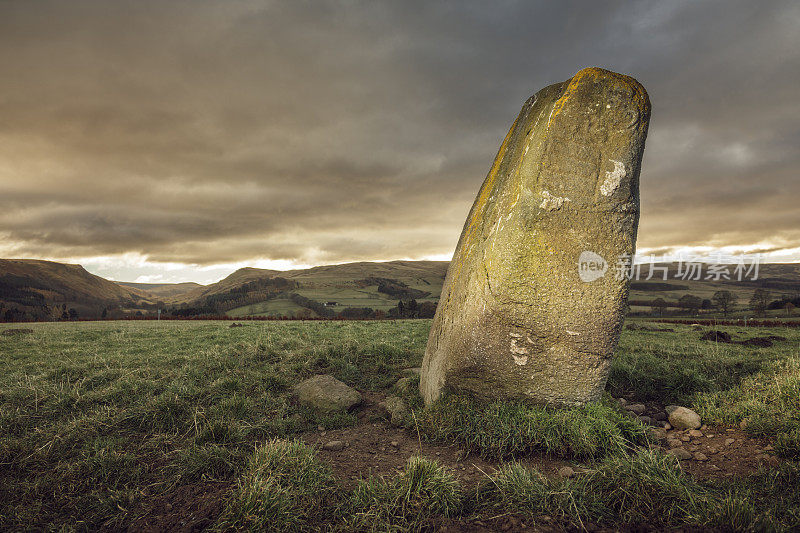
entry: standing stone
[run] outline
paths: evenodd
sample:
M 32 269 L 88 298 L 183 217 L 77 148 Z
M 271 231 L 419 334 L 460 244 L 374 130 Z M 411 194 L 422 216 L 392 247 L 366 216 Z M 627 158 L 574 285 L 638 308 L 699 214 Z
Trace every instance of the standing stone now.
M 616 269 L 634 254 L 639 212 L 639 172 L 650 115 L 650 103 L 645 89 L 633 78 L 597 68 L 587 68 L 565 82 L 545 87 L 528 100 L 508 133 L 470 212 L 448 271 L 423 361 L 420 389 L 426 404 L 437 400 L 444 389 L 466 392 L 482 398 L 522 398 L 554 405 L 578 405 L 598 398 L 603 391 L 622 325 L 630 279 Z

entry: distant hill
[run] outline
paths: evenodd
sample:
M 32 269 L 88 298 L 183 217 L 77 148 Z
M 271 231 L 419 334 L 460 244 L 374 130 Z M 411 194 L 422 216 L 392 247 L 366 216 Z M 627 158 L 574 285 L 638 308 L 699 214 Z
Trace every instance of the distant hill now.
M 126 282 L 116 282 L 117 284 L 139 290 L 155 298 L 161 299 L 178 297 L 190 291 L 203 287 L 203 285 L 193 282 L 169 283 L 148 283 Z
M 7 319 L 12 317 L 42 320 L 60 318 L 65 311 L 69 314 L 71 308 L 79 317 L 100 317 L 104 310 L 121 314 L 131 310 L 139 310 L 151 306 L 153 302 L 147 294 L 135 288 L 123 286 L 87 272 L 82 266 L 75 264 L 64 264 L 50 261 L 19 259 L 0 259 L 0 317 Z
M 316 302 L 332 313 L 338 313 L 348 308 L 369 308 L 375 310 L 387 310 L 396 306 L 399 298 L 415 298 L 421 302 L 438 300 L 449 262 L 439 261 L 391 261 L 387 262 L 361 262 L 321 266 L 305 269 L 282 271 L 248 268 L 238 270 L 219 282 L 195 289 L 166 302 L 177 308 L 236 316 L 258 315 L 291 316 L 304 313 L 313 316 L 320 314 L 320 309 L 314 310 Z
M 365 308 L 377 311 L 388 311 L 396 307 L 399 300 L 415 299 L 419 303 L 435 304 L 438 300 L 449 262 L 439 261 L 360 262 L 286 271 L 251 268 L 241 268 L 219 282 L 204 286 L 195 283 L 151 284 L 128 282 L 112 282 L 88 273 L 81 266 L 34 260 L 0 260 L 0 321 L 9 309 L 26 313 L 27 317 L 44 320 L 61 317 L 65 307 L 74 308 L 80 318 L 99 318 L 105 310 L 109 317 L 154 313 L 158 307 L 178 315 L 221 314 L 232 316 L 330 316 Z M 677 264 L 655 265 L 667 268 L 667 280 L 658 272 L 647 281 L 650 265 L 642 265 L 639 278 L 632 281 L 630 297 L 631 310 L 635 313 L 651 314 L 654 300 L 663 299 L 672 312 L 677 312 L 679 299 L 687 293 L 709 301 L 717 290 L 729 290 L 735 294 L 742 312 L 756 288 L 769 290 L 773 300 L 800 295 L 800 264 L 761 264 L 758 280 L 707 279 L 707 266 L 699 279 L 682 279 Z

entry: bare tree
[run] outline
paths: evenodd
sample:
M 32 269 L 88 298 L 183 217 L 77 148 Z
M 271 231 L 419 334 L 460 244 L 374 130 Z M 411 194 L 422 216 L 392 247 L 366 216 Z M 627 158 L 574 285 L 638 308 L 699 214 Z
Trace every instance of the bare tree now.
M 738 298 L 731 292 L 727 290 L 722 290 L 714 293 L 712 300 L 716 308 L 720 309 L 723 313 L 726 318 L 728 314 L 735 306 Z
M 766 311 L 769 303 L 769 299 L 770 295 L 768 291 L 760 288 L 755 290 L 753 295 L 750 300 L 750 307 L 758 314 L 762 316 L 766 316 Z

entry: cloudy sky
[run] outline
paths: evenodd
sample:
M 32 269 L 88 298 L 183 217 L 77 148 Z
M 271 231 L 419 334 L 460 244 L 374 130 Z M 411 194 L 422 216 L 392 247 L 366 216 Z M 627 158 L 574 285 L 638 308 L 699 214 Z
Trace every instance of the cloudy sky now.
M 281 268 L 360 260 L 450 258 L 469 208 L 502 139 L 526 98 L 544 86 L 567 79 L 584 66 L 600 66 L 635 76 L 648 90 L 654 109 L 641 177 L 642 213 L 638 248 L 656 253 L 684 250 L 764 251 L 773 260 L 800 260 L 800 30 L 800 3 L 789 1 L 496 2 L 256 1 L 58 1 L 0 0 L 0 257 L 42 258 L 81 263 L 94 273 L 121 280 L 210 282 L 244 265 Z

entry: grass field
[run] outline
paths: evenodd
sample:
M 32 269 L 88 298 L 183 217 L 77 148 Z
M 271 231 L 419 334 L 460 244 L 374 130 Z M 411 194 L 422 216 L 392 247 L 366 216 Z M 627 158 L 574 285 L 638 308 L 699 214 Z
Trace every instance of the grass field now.
M 584 411 L 557 413 L 501 403 L 488 410 L 458 398 L 460 423 L 444 408 L 430 412 L 416 411 L 419 424 L 408 431 L 416 438 L 450 441 L 503 460 L 477 491 L 462 488 L 447 469 L 428 459 L 412 459 L 403 473 L 390 478 L 365 478 L 352 489 L 343 489 L 314 451 L 290 439 L 318 426 L 337 428 L 359 423 L 353 414 L 324 416 L 300 407 L 292 398 L 291 386 L 314 374 L 329 373 L 361 391 L 386 393 L 407 368 L 420 365 L 430 324 L 427 320 L 368 322 L 266 322 L 230 329 L 227 322 L 104 322 L 24 324 L 33 332 L 0 337 L 0 530 L 68 530 L 123 529 L 135 523 L 148 499 L 170 497 L 197 483 L 218 483 L 220 507 L 214 527 L 259 530 L 265 523 L 277 530 L 421 530 L 446 520 L 469 520 L 514 511 L 533 523 L 546 514 L 563 527 L 578 527 L 585 522 L 615 526 L 646 524 L 743 529 L 753 525 L 769 530 L 800 528 L 800 473 L 796 461 L 800 454 L 800 331 L 758 328 L 757 335 L 781 335 L 787 338 L 768 349 L 699 341 L 699 332 L 679 325 L 674 333 L 625 330 L 609 382 L 609 392 L 632 392 L 638 400 L 693 405 L 709 423 L 738 425 L 744 421 L 751 434 L 768 437 L 784 460 L 780 469 L 726 482 L 698 482 L 677 471 L 667 458 L 640 447 L 641 439 L 608 401 Z M 591 472 L 576 479 L 553 480 L 515 461 L 533 453 L 570 454 L 579 449 Z M 753 329 L 722 328 L 740 339 L 755 335 Z M 551 448 L 531 445 L 539 439 Z
M 236 308 L 229 311 L 226 314 L 231 317 L 264 316 L 293 317 L 300 313 L 314 313 L 309 310 L 288 299 L 275 299 Z

